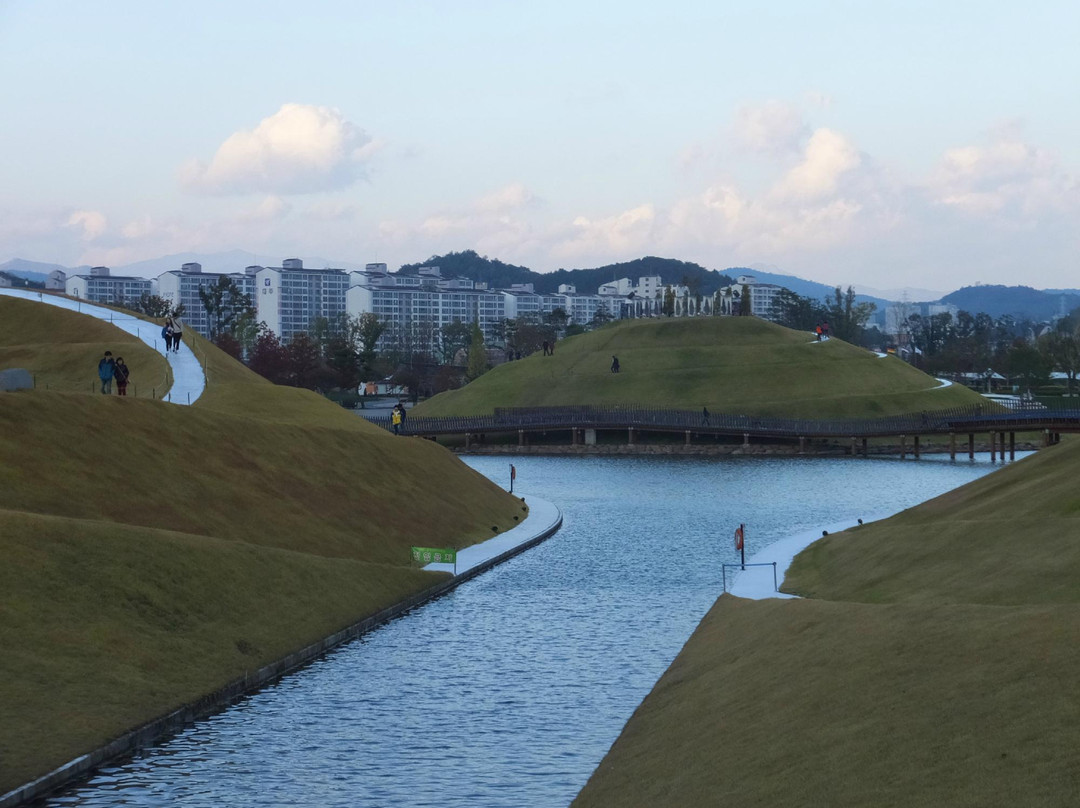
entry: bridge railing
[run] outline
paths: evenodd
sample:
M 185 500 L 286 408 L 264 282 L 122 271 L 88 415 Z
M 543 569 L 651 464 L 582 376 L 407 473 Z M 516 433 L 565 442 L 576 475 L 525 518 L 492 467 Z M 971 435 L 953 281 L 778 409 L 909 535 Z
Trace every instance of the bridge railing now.
M 573 406 L 517 408 L 496 408 L 492 414 L 469 416 L 407 416 L 401 427 L 401 433 L 416 435 L 454 434 L 571 429 L 613 429 L 636 428 L 659 431 L 688 431 L 704 434 L 742 434 L 780 438 L 817 437 L 865 437 L 891 435 L 990 431 L 994 429 L 1014 430 L 1080 427 L 1080 408 L 1065 410 L 1049 410 L 1038 405 L 1009 410 L 990 401 L 986 404 L 863 419 L 804 419 L 703 412 L 696 410 L 634 406 Z M 392 429 L 389 417 L 369 418 L 372 423 L 388 430 Z

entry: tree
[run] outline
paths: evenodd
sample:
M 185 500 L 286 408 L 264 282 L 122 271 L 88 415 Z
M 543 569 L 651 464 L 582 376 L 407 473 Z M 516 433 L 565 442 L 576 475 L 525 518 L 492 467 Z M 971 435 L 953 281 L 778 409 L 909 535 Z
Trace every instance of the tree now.
M 441 358 L 444 365 L 452 363 L 457 352 L 467 347 L 470 343 L 472 336 L 472 330 L 470 325 L 459 320 L 455 320 L 441 327 Z
M 1065 327 L 1048 333 L 1039 339 L 1039 347 L 1051 367 L 1067 375 L 1067 392 L 1070 397 L 1074 394 L 1075 381 L 1080 369 L 1080 329 L 1067 327 L 1071 324 L 1063 321 Z
M 1048 381 L 1052 365 L 1046 356 L 1035 347 L 1023 340 L 1018 339 L 1009 348 L 1005 354 L 1004 359 L 1005 368 L 1010 377 L 1020 382 L 1022 386 L 1029 390 L 1034 387 L 1044 384 Z
M 289 379 L 288 360 L 288 351 L 277 336 L 271 330 L 263 328 L 256 338 L 248 359 L 248 367 L 255 372 L 274 383 L 279 384 L 287 384 Z
M 560 338 L 562 337 L 570 319 L 566 311 L 562 307 L 557 307 L 545 316 L 545 322 L 555 330 L 556 337 Z
M 483 334 L 478 324 L 473 322 L 466 377 L 471 381 L 477 379 L 487 371 L 488 364 Z
M 377 353 L 376 347 L 380 338 L 386 329 L 386 323 L 373 313 L 367 312 L 357 316 L 351 325 L 351 333 L 358 347 L 359 358 L 363 371 L 370 375 L 376 363 Z
M 249 296 L 242 292 L 234 279 L 221 274 L 214 283 L 200 286 L 198 290 L 200 300 L 207 313 L 210 338 L 213 340 L 219 333 L 226 332 L 235 335 L 235 329 L 240 322 L 256 317 L 255 308 Z
M 664 290 L 663 295 L 662 314 L 665 316 L 670 317 L 674 316 L 676 299 L 675 289 L 668 285 Z
M 170 316 L 183 316 L 184 310 L 183 304 L 173 307 L 170 301 L 157 295 L 143 294 L 139 299 L 129 306 L 125 307 L 155 318 L 164 318 Z
M 749 284 L 743 284 L 741 288 L 740 303 L 740 308 L 739 312 L 740 316 L 752 316 L 752 292 Z
M 850 285 L 845 293 L 839 287 L 835 287 L 833 300 L 829 302 L 826 311 L 830 325 L 830 334 L 846 341 L 858 344 L 860 340 L 864 329 L 870 317 L 876 309 L 876 305 L 868 302 L 856 303 L 856 294 Z
M 775 309 L 778 322 L 782 325 L 796 330 L 811 331 L 826 318 L 822 304 L 810 298 L 801 296 L 784 287 L 777 295 L 775 299 Z

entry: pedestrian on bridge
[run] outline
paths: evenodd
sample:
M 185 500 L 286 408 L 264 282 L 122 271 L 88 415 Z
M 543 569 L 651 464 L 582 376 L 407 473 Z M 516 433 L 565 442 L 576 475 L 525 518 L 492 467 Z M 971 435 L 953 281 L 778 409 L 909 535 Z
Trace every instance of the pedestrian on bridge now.
M 707 407 L 703 407 L 702 416 L 702 425 L 706 426 L 710 426 L 710 420 L 709 412 Z

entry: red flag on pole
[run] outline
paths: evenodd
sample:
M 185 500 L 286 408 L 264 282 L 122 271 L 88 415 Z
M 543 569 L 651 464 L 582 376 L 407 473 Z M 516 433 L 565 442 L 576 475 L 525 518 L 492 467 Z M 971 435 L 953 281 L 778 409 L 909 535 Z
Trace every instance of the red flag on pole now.
M 744 526 L 741 524 L 734 532 L 734 541 L 735 549 L 740 551 L 743 550 L 744 544 Z

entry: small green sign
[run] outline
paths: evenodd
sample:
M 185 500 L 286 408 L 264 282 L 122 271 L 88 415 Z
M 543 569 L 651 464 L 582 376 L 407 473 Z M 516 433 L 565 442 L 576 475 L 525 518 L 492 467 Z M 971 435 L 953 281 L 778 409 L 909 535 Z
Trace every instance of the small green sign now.
M 430 563 L 441 563 L 456 564 L 456 549 L 450 549 L 432 548 L 418 547 L 412 547 L 412 557 L 415 562 L 427 564 Z

